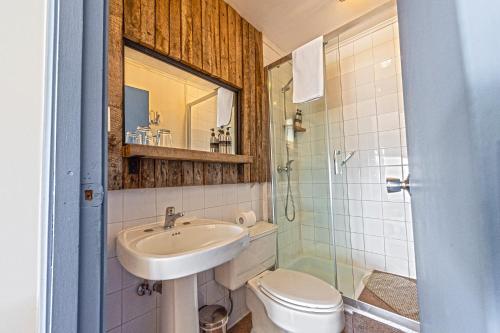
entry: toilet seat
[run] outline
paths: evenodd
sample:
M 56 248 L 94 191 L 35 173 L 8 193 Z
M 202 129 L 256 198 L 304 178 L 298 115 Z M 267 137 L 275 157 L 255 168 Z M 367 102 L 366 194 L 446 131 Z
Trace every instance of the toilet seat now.
M 258 281 L 259 288 L 266 296 L 283 305 L 300 311 L 328 313 L 338 310 L 343 304 L 341 294 L 329 284 L 311 275 L 300 272 L 283 269 L 278 269 L 275 271 L 265 275 Z
M 281 330 L 271 332 L 308 333 L 312 331 L 316 333 L 340 333 L 344 327 L 344 318 L 342 297 L 335 289 L 321 280 L 307 274 L 281 269 L 274 271 L 265 271 L 248 282 L 247 304 L 253 312 L 258 307 L 253 300 L 249 305 L 249 300 L 255 295 L 265 309 L 266 317 Z M 322 296 L 319 291 L 326 292 Z M 267 319 L 259 318 L 262 322 Z

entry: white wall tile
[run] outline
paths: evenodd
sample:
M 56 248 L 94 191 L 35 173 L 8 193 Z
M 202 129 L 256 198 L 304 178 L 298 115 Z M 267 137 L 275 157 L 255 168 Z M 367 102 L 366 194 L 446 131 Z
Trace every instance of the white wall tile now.
M 124 324 L 122 328 L 122 333 L 156 333 L 156 309 L 153 309 L 146 314 L 140 317 L 134 319 Z
M 379 147 L 382 148 L 390 148 L 399 147 L 401 146 L 400 135 L 400 130 L 398 129 L 396 130 L 387 131 L 383 132 L 379 132 Z
M 123 218 L 123 191 L 107 191 L 107 201 L 108 199 L 107 206 L 108 210 L 107 211 L 107 219 L 108 223 L 122 222 Z
M 358 125 L 359 132 L 360 134 L 377 132 L 377 117 L 373 116 L 369 117 L 359 118 L 357 123 Z
M 378 127 L 379 131 L 388 131 L 398 129 L 400 124 L 399 119 L 399 113 L 397 112 L 393 112 L 391 113 L 386 113 L 378 116 Z
M 359 250 L 363 250 L 365 249 L 364 240 L 363 234 L 361 234 L 351 233 L 351 245 L 353 249 Z
M 110 294 L 105 297 L 106 319 L 106 324 L 105 326 L 107 330 L 121 325 L 122 321 L 122 302 L 121 291 Z
M 183 210 L 187 212 L 203 209 L 204 207 L 204 187 L 200 186 L 195 186 L 191 187 L 183 187 L 182 194 L 183 206 Z
M 367 235 L 364 235 L 365 246 L 365 250 L 372 253 L 381 254 L 381 255 L 385 254 L 384 239 L 383 237 Z
M 209 186 L 205 186 L 204 191 L 204 206 L 205 208 L 209 208 L 221 206 L 224 204 L 224 198 L 223 194 L 224 190 L 223 191 L 223 186 L 216 185 L 213 185 Z
M 124 221 L 133 220 L 143 218 L 156 216 L 156 189 L 134 189 L 132 190 L 124 190 L 124 215 L 123 217 Z
M 362 202 L 363 210 L 363 217 L 378 219 L 380 219 L 383 217 L 382 210 L 382 206 L 381 202 L 373 201 L 364 201 Z
M 359 134 L 359 150 L 367 150 L 374 149 L 378 148 L 379 143 L 379 139 L 377 133 L 367 133 L 363 134 Z
M 384 237 L 384 229 L 383 220 L 368 218 L 363 218 L 364 224 L 364 229 L 365 235 L 378 236 Z
M 384 202 L 382 203 L 383 209 L 383 215 L 384 219 L 400 221 L 405 221 L 405 208 L 404 203 L 388 202 Z
M 116 257 L 116 238 L 118 234 L 122 229 L 122 223 L 115 223 L 111 224 L 108 224 L 107 231 L 107 257 L 109 258 Z
M 356 106 L 357 108 L 357 116 L 361 118 L 376 115 L 377 109 L 376 101 L 374 98 L 370 98 L 370 99 L 359 101 Z
M 406 260 L 400 258 L 396 258 L 388 256 L 386 256 L 386 268 L 388 272 L 395 274 L 404 276 L 408 276 L 409 274 L 408 268 L 409 264 L 410 263 Z
M 407 239 L 406 230 L 406 223 L 396 222 L 385 220 L 384 223 L 384 236 L 387 238 L 402 240 L 406 240 Z
M 404 241 L 400 240 L 385 238 L 385 251 L 386 255 L 393 257 L 399 258 L 408 259 L 408 243 Z
M 165 216 L 166 207 L 174 207 L 178 213 L 183 211 L 182 194 L 182 187 L 170 187 L 168 188 L 160 188 L 156 189 L 156 207 L 157 211 L 156 216 Z
M 398 101 L 398 95 L 399 94 L 396 93 L 387 95 L 383 96 L 380 96 L 376 98 L 376 106 L 377 112 L 379 115 L 387 113 L 398 112 L 399 112 Z M 404 117 L 405 116 L 401 117 L 404 122 Z
M 109 294 L 118 291 L 122 290 L 122 267 L 117 258 L 111 258 L 107 260 L 106 292 Z
M 122 291 L 122 319 L 124 323 L 138 317 L 152 310 L 156 307 L 156 295 L 140 296 L 137 295 L 137 286 L 132 286 Z

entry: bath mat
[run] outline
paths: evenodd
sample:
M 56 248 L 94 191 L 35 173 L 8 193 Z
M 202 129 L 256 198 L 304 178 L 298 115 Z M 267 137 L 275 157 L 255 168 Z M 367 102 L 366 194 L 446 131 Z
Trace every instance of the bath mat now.
M 378 271 L 374 271 L 367 280 L 365 288 L 370 291 L 393 309 L 397 313 L 408 318 L 419 321 L 419 311 L 417 293 L 416 281 L 408 278 L 388 273 Z

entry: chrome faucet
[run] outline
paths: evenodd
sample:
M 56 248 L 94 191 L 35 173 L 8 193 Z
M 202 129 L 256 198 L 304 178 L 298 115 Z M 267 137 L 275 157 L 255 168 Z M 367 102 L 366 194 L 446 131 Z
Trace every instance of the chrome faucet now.
M 176 220 L 185 215 L 181 212 L 177 213 L 175 213 L 175 207 L 167 207 L 166 209 L 164 227 L 165 229 L 169 229 L 174 227 L 175 226 L 175 222 Z

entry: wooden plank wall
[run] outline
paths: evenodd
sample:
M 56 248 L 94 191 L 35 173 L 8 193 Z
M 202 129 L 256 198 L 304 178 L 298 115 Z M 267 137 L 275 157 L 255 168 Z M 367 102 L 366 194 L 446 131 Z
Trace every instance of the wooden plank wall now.
M 111 129 L 109 136 L 109 174 L 108 189 L 113 190 L 127 188 L 157 187 L 244 182 L 264 182 L 269 180 L 269 119 L 266 95 L 266 78 L 263 67 L 262 34 L 244 19 L 231 7 L 222 0 L 110 0 L 109 42 L 109 98 Z M 169 161 L 148 159 L 122 158 L 123 88 L 123 38 L 128 39 L 177 60 L 239 89 L 241 98 L 240 121 L 241 141 L 239 145 L 240 153 L 254 156 L 254 163 L 241 165 L 214 163 Z

